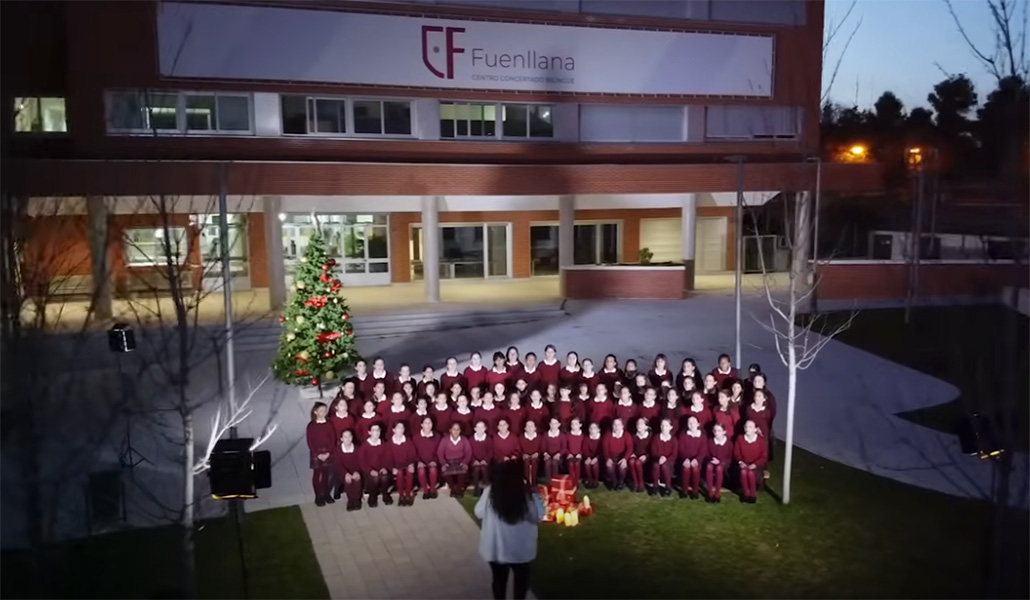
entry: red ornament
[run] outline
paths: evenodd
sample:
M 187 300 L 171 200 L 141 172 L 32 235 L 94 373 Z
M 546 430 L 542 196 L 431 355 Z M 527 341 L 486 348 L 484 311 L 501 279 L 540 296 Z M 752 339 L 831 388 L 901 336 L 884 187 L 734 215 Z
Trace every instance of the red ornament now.
M 345 313 L 342 317 L 343 320 L 346 321 L 348 320 L 349 316 Z
M 311 385 L 316 386 L 318 385 L 318 380 L 316 379 L 312 379 L 311 381 Z
M 325 358 L 329 358 L 332 356 L 332 352 L 328 352 L 328 351 L 324 354 Z
M 308 371 L 304 369 L 297 369 L 295 372 L 296 375 L 301 376 L 308 374 Z
M 285 321 L 285 317 L 282 315 L 281 314 L 278 318 L 278 319 L 280 323 L 284 323 Z
M 330 268 L 330 264 L 328 263 L 323 263 L 321 266 L 322 271 L 326 271 Z
M 334 260 L 336 259 L 331 259 L 327 262 L 330 266 L 334 266 L 338 263 Z
M 328 282 L 330 278 L 328 276 L 326 273 L 322 273 L 319 278 L 320 281 L 324 283 Z

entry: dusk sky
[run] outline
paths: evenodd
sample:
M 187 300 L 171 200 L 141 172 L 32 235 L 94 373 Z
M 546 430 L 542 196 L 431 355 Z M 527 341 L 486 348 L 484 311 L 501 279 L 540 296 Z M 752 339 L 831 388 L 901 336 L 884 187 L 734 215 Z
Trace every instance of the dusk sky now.
M 950 73 L 966 73 L 974 82 L 981 102 L 994 86 L 993 80 L 971 53 L 958 32 L 943 0 L 858 0 L 849 20 L 829 51 L 824 71 L 824 87 L 828 83 L 833 63 L 840 54 L 847 35 L 859 18 L 863 20 L 844 58 L 830 94 L 831 99 L 846 105 L 871 106 L 883 91 L 892 90 L 904 103 L 907 110 L 917 106 L 929 106 L 925 99 L 934 85 L 945 77 L 934 61 Z M 993 48 L 990 17 L 985 0 L 954 0 L 953 5 L 969 35 L 987 52 Z M 852 0 L 826 0 L 826 26 L 835 20 L 840 21 Z

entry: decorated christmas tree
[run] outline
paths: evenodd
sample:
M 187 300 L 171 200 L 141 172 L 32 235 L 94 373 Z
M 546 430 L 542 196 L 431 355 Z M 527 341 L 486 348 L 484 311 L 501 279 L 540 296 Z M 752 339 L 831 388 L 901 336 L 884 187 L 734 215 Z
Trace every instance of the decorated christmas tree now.
M 321 390 L 324 384 L 332 382 L 344 370 L 356 363 L 359 358 L 356 351 L 348 307 L 340 294 L 341 282 L 335 275 L 336 262 L 327 255 L 323 239 L 316 231 L 311 237 L 304 254 L 298 264 L 288 303 L 280 318 L 283 328 L 278 354 L 273 363 L 273 371 L 278 379 L 291 385 L 316 386 Z

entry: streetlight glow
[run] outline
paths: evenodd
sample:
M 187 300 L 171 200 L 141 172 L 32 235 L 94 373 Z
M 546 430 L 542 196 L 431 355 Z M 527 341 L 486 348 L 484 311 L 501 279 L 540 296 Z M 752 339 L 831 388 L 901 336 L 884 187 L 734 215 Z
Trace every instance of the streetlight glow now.
M 866 147 L 862 145 L 854 145 L 850 147 L 849 152 L 853 157 L 857 158 L 861 158 L 865 156 L 867 151 Z

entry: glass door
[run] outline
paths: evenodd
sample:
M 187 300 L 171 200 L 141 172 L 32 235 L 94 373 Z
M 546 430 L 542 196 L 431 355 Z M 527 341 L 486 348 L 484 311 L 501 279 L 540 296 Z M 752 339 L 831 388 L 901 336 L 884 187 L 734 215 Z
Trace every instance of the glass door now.
M 202 285 L 204 290 L 213 291 L 223 288 L 222 252 L 219 214 L 199 214 L 193 216 L 199 231 L 199 247 L 202 261 L 203 277 Z M 251 289 L 249 271 L 246 216 L 242 214 L 227 214 L 230 271 L 232 279 L 233 290 Z
M 509 277 L 511 271 L 510 224 L 478 224 L 474 225 L 440 225 L 440 279 L 476 279 L 492 277 Z M 424 240 L 422 226 L 412 226 L 410 241 L 411 271 L 413 280 L 424 280 L 423 264 Z
M 344 286 L 390 285 L 388 214 L 328 214 L 306 215 L 293 214 L 284 216 L 283 229 L 284 258 L 286 262 L 289 279 L 295 271 L 297 262 L 304 252 L 309 238 L 318 226 L 325 241 L 327 254 L 338 261 L 338 274 Z
M 486 256 L 488 277 L 505 277 L 509 276 L 509 271 L 508 264 L 509 260 L 508 245 L 508 225 L 489 225 L 487 228 L 487 251 Z

